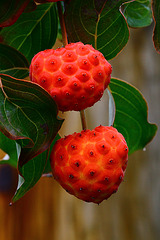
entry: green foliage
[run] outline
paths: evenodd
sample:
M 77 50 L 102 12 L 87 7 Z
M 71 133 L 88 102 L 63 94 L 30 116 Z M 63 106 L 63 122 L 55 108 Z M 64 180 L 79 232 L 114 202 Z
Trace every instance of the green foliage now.
M 3 73 L 12 76 L 16 78 L 20 78 L 22 79 L 28 76 L 29 70 L 29 64 L 26 58 L 18 51 L 12 47 L 9 46 L 4 44 L 0 43 L 0 73 Z
M 9 45 L 15 48 L 21 52 L 28 60 L 30 62 L 34 55 L 38 52 L 47 48 L 52 48 L 55 42 L 57 36 L 58 26 L 57 14 L 54 2 L 50 4 L 43 4 L 38 6 L 34 12 L 35 13 L 31 12 L 23 13 L 16 22 L 16 23 L 11 26 L 7 28 L 3 28 L 1 32 L 0 31 L 0 36 L 3 42 L 4 43 Z
M 21 167 L 19 167 L 19 171 L 21 176 L 19 176 L 19 186 L 12 200 L 12 202 L 14 202 L 18 200 L 26 194 L 26 192 L 30 190 L 38 181 L 41 177 L 43 172 L 50 172 L 50 163 L 49 159 L 51 150 L 57 139 L 58 140 L 60 138 L 59 135 L 57 135 L 50 147 L 50 149 L 48 149 L 44 152 L 34 158 Z M 47 167 L 46 165 L 47 163 Z M 24 177 L 21 177 L 22 176 Z
M 0 120 L 0 126 L 1 130 L 5 135 L 11 139 L 16 140 L 20 144 L 22 148 L 21 153 L 19 159 L 19 164 L 21 167 L 27 162 L 33 158 L 47 149 L 56 135 L 63 121 L 57 119 L 57 107 L 54 101 L 48 93 L 43 89 L 37 85 L 27 81 L 16 79 L 6 75 L 0 75 L 1 79 L 0 100 L 0 107 L 1 111 Z
M 36 10 L 37 6 L 35 2 L 33 1 L 35 0 L 30 0 L 28 5 L 27 6 L 24 10 L 23 12 L 30 12 Z
M 142 95 L 136 88 L 125 82 L 117 79 L 112 79 L 110 84 L 109 87 L 115 102 L 115 106 L 116 112 L 113 126 L 118 129 L 118 131 L 122 133 L 126 140 L 129 148 L 129 152 L 130 154 L 137 150 L 142 149 L 146 146 L 146 144 L 150 142 L 156 133 L 157 129 L 157 125 L 148 123 L 147 118 L 148 111 L 146 102 Z
M 56 141 L 61 138 L 59 134 L 57 134 L 57 135 L 54 139 L 51 145 L 50 146 L 48 154 L 48 158 L 46 163 L 45 168 L 43 172 L 44 174 L 48 174 L 52 172 L 50 161 L 50 155 L 53 147 Z
M 152 22 L 152 18 L 151 1 L 149 0 L 137 0 L 132 2 L 131 2 L 124 5 L 124 8 L 123 13 L 130 27 L 135 27 L 133 28 L 140 27 L 144 27 L 149 26 Z
M 153 13 L 155 22 L 155 26 L 153 35 L 153 39 L 155 47 L 155 48 L 159 54 L 160 52 L 160 16 L 159 18 L 160 14 L 160 0 L 153 0 L 152 3 Z
M 128 1 L 124 1 L 108 0 L 109 1 L 103 0 L 99 1 L 99 0 L 92 1 L 88 0 L 83 1 L 79 0 L 74 1 L 70 1 L 70 3 L 66 5 L 65 16 L 66 27 L 68 33 L 69 41 L 73 42 L 82 41 L 83 43 L 87 43 L 92 44 L 94 48 L 95 48 L 104 54 L 105 58 L 109 60 L 109 59 L 113 58 L 121 51 L 128 41 L 129 37 L 129 30 L 126 21 L 124 17 L 119 10 L 121 4 Z
M 51 97 L 43 88 L 32 82 L 22 79 L 29 75 L 29 64 L 34 55 L 38 52 L 53 47 L 57 38 L 61 40 L 65 29 L 61 29 L 58 20 L 58 9 L 55 3 L 47 3 L 38 5 L 32 0 L 8 0 L 0 2 L 0 27 L 4 27 L 0 30 L 0 129 L 0 148 L 8 154 L 9 160 L 0 161 L 0 164 L 9 164 L 14 167 L 17 167 L 19 172 L 19 185 L 12 202 L 16 201 L 22 197 L 35 185 L 42 175 L 51 171 L 50 160 L 49 158 L 51 150 L 56 140 L 61 137 L 57 134 L 63 121 L 57 118 L 57 107 L 54 101 Z M 138 0 L 134 1 L 122 0 L 87 0 L 83 1 L 79 0 L 72 0 L 74 1 L 57 2 L 58 6 L 64 6 L 64 19 L 66 26 L 69 41 L 73 42 L 80 41 L 86 44 L 91 44 L 102 53 L 108 60 L 115 57 L 125 46 L 129 39 L 129 27 L 142 27 L 149 26 L 154 18 L 155 25 L 153 39 L 156 50 L 160 53 L 160 0 L 153 0 L 151 5 L 151 0 Z M 156 133 L 157 128 L 155 124 L 150 124 L 147 119 L 148 115 L 147 103 L 140 92 L 136 88 L 125 82 L 117 79 L 112 79 L 109 88 L 113 98 L 115 106 L 115 112 L 114 125 L 125 137 L 128 145 L 130 154 L 139 149 L 143 149 L 152 139 Z
M 22 13 L 27 6 L 29 4 L 30 0 L 6 0 L 4 1 L 0 1 L 0 27 L 7 27 L 11 25 L 16 22 L 16 21 Z
M 18 165 L 18 160 L 21 148 L 16 142 L 17 141 L 12 140 L 7 137 L 1 132 L 0 133 L 0 149 L 2 149 L 7 155 L 8 153 L 9 159 L 7 160 L 2 160 L 1 159 L 0 164 L 8 164 L 16 168 Z

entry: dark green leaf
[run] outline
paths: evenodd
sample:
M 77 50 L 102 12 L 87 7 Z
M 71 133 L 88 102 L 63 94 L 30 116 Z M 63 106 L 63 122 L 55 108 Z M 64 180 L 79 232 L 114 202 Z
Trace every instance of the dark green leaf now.
M 36 3 L 47 3 L 47 1 L 45 0 L 35 0 Z
M 2 73 L 10 75 L 16 78 L 24 78 L 29 75 L 29 64 L 26 58 L 18 51 L 12 47 L 9 46 L 4 44 L 0 43 L 0 73 Z
M 131 27 L 135 28 L 140 27 L 144 27 L 149 26 L 152 22 L 152 18 L 151 1 L 149 0 L 136 0 L 138 1 L 134 1 L 126 4 L 125 3 L 123 13 L 127 20 L 128 25 Z
M 43 172 L 46 164 L 46 160 L 48 155 L 48 150 L 46 150 L 46 151 L 37 156 L 29 161 L 24 165 L 21 168 L 19 165 L 19 171 L 21 176 L 19 176 L 19 180 L 18 184 L 19 184 L 17 191 L 14 196 L 12 200 L 13 203 L 25 195 L 38 181 L 42 175 Z M 22 176 L 24 177 L 21 177 Z
M 30 0 L 29 4 L 27 6 L 24 10 L 24 12 L 31 12 L 36 10 L 37 6 L 35 2 L 33 1 L 35 0 Z
M 7 27 L 15 23 L 26 7 L 30 1 L 31 0 L 1 0 L 0 3 L 0 27 Z
M 159 54 L 160 52 L 160 0 L 153 0 L 152 3 L 153 14 L 154 18 L 155 24 L 153 35 L 153 40 L 155 47 L 156 50 Z
M 79 0 L 74 1 L 70 1 L 69 4 L 66 4 L 65 17 L 66 26 L 68 34 L 69 40 L 72 42 L 82 41 L 84 43 L 88 43 L 93 45 L 93 47 L 103 53 L 106 59 L 110 59 L 116 56 L 123 48 L 126 44 L 128 40 L 129 36 L 129 30 L 124 17 L 119 10 L 120 6 L 124 3 L 129 1 L 122 0 L 116 1 L 118 0 L 96 0 L 92 1 L 88 0 L 83 1 Z
M 28 81 L 16 79 L 9 76 L 0 74 L 1 79 L 0 100 L 0 126 L 1 130 L 5 135 L 11 139 L 16 140 L 20 144 L 22 148 L 21 153 L 19 159 L 19 165 L 21 166 L 31 159 L 44 151 L 48 148 L 55 137 L 57 133 L 60 128 L 63 121 L 57 119 L 57 107 L 54 101 L 48 93 L 42 88 L 36 84 Z
M 50 155 L 53 147 L 55 143 L 59 138 L 60 140 L 60 137 L 58 133 L 56 137 L 57 138 L 55 138 L 50 147 L 49 155 L 48 156 L 47 163 L 44 170 L 44 174 L 50 173 L 51 171 L 50 159 Z
M 8 164 L 12 166 L 17 168 L 18 163 L 18 159 L 20 151 L 20 146 L 16 143 L 17 142 L 8 138 L 1 132 L 0 133 L 0 149 L 1 149 L 6 153 L 8 154 L 9 158 L 8 160 L 4 160 L 0 161 L 0 164 Z
M 129 84 L 123 81 L 116 79 L 111 79 L 111 82 L 109 86 L 113 97 L 115 102 L 115 106 L 116 110 L 114 122 L 114 127 L 118 129 L 118 131 L 122 133 L 126 140 L 129 148 L 129 152 L 130 154 L 139 149 L 143 149 L 146 145 L 146 144 L 150 142 L 156 133 L 158 127 L 154 124 L 150 124 L 147 119 L 148 117 L 148 111 L 146 101 L 138 90 Z
M 20 173 L 22 177 L 19 178 L 19 182 L 18 185 L 20 185 L 20 186 L 15 194 L 15 195 L 12 200 L 14 202 L 16 201 L 25 195 L 38 181 L 44 172 L 45 173 L 51 172 L 50 159 L 50 155 L 52 148 L 55 143 L 60 137 L 61 136 L 57 135 L 51 145 L 49 149 L 44 152 L 31 160 L 24 165 L 24 166 L 19 168 Z M 22 181 L 22 186 L 21 184 Z M 47 161 L 47 165 L 46 163 Z
M 22 14 L 15 24 L 7 28 L 2 29 L 0 33 L 0 37 L 2 38 L 3 43 L 7 44 L 15 48 L 25 55 L 25 56 L 29 61 L 30 62 L 34 55 L 38 52 L 42 50 L 44 50 L 48 48 L 52 48 L 55 42 L 57 35 L 58 24 L 56 8 L 55 7 L 55 3 L 49 3 L 51 4 L 46 3 L 48 4 L 44 4 L 37 6 L 37 8 L 34 12 L 24 13 Z

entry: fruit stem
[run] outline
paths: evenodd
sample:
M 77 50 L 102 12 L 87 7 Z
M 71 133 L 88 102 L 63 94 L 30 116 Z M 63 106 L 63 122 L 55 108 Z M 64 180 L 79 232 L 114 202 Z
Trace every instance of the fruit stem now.
M 83 110 L 81 110 L 80 113 L 82 125 L 83 130 L 86 130 L 87 128 L 86 119 L 85 115 L 85 111 Z
M 60 23 L 62 35 L 62 40 L 64 47 L 68 44 L 68 41 L 66 29 L 64 18 L 62 7 L 61 2 L 57 2 L 57 6 L 58 12 Z
M 59 18 L 61 28 L 62 36 L 62 40 L 64 47 L 68 44 L 68 41 L 66 27 L 64 17 L 62 6 L 61 2 L 57 2 L 57 6 Z M 85 113 L 85 111 L 83 110 L 81 110 L 80 113 L 82 125 L 83 130 L 86 130 L 87 128 Z

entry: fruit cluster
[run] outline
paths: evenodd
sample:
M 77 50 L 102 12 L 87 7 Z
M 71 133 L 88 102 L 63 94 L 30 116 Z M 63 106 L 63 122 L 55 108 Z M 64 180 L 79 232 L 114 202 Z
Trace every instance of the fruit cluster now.
M 128 159 L 128 148 L 124 138 L 115 128 L 111 127 L 98 126 L 93 130 L 84 130 L 80 133 L 75 133 L 57 141 L 52 150 L 50 159 L 52 171 L 54 177 L 66 191 L 80 199 L 88 202 L 99 203 L 106 199 L 116 192 L 123 179 Z M 55 50 L 51 49 L 39 52 L 32 60 L 30 67 L 30 79 L 44 88 L 52 96 L 56 103 L 59 110 L 63 111 L 76 110 L 82 110 L 95 104 L 102 96 L 105 90 L 110 82 L 112 67 L 100 52 L 96 50 L 90 45 L 85 45 L 80 42 L 75 43 L 71 43 L 61 48 Z
M 58 106 L 58 109 L 62 111 L 76 110 L 76 111 L 84 109 L 93 105 L 102 97 L 104 91 L 107 87 L 110 81 L 112 69 L 111 66 L 101 53 L 93 48 L 91 45 L 85 45 L 80 42 L 69 44 L 63 48 L 59 48 L 55 50 L 51 49 L 39 52 L 40 53 L 36 54 L 32 60 L 30 67 L 30 77 L 33 82 L 37 83 L 47 90 L 54 99 Z
M 124 173 L 127 165 L 128 157 L 128 148 L 124 138 L 114 127 L 108 127 L 100 126 L 92 130 L 87 130 L 80 133 L 75 133 L 57 141 L 53 148 L 51 155 L 51 165 L 53 172 L 54 177 L 66 191 L 80 199 L 89 202 L 99 203 L 108 198 L 114 193 L 118 190 L 119 185 L 122 181 L 124 177 Z

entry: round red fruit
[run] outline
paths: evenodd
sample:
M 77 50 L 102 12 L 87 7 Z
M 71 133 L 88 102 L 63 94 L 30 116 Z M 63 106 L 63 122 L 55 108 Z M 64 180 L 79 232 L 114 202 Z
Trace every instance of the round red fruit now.
M 57 104 L 59 110 L 63 111 L 67 111 L 72 110 L 79 111 L 91 106 L 101 99 L 104 91 L 107 87 L 110 82 L 112 67 L 100 52 L 94 49 L 91 45 L 87 44 L 85 45 L 80 42 L 75 43 L 71 43 L 67 45 L 63 48 L 55 49 L 57 50 L 50 49 L 37 53 L 32 60 L 30 67 L 30 79 L 34 82 L 38 84 L 46 90 L 54 99 Z M 69 98 L 65 93 L 67 88 L 71 97 Z M 46 76 L 45 77 L 43 82 L 42 76 Z M 57 91 L 57 97 L 55 93 L 56 93 Z
M 107 126 L 100 126 L 92 130 L 87 130 L 80 133 L 76 133 L 67 136 L 57 141 L 52 150 L 50 159 L 53 175 L 56 180 L 66 191 L 80 199 L 87 202 L 91 202 L 99 204 L 104 200 L 109 198 L 113 193 L 117 192 L 118 188 L 124 177 L 124 174 L 127 166 L 128 158 L 128 149 L 127 144 L 122 134 L 118 132 L 115 128 Z

